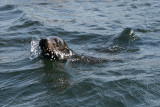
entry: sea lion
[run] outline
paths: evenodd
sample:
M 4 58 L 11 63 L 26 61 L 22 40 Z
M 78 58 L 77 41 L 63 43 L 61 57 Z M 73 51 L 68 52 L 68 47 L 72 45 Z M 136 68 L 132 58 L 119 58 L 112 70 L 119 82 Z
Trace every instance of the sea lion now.
M 41 51 L 42 56 L 43 56 L 52 60 L 59 60 L 63 61 L 68 60 L 73 62 L 77 61 L 84 62 L 88 62 L 92 63 L 101 62 L 105 61 L 105 62 L 109 60 L 97 58 L 84 56 L 80 55 L 79 55 L 75 53 L 69 48 L 64 40 L 60 38 L 55 36 L 51 36 L 51 37 L 44 38 L 39 41 L 40 50 L 41 48 L 42 52 Z

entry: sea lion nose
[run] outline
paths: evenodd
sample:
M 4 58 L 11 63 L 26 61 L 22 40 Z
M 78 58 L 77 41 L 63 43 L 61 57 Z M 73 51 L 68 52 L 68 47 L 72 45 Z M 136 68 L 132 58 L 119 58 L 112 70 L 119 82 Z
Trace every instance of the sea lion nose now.
M 39 45 L 41 48 L 46 46 L 47 40 L 46 39 L 42 39 L 39 41 Z

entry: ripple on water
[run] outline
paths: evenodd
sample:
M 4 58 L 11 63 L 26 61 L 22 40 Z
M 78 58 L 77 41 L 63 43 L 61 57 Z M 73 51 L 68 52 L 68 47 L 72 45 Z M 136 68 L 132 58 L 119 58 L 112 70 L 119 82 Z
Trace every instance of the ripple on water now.
M 1 25 L 5 25 L 4 22 L 7 24 L 7 23 L 10 24 L 10 23 L 15 21 L 20 18 L 23 14 L 24 13 L 15 7 L 17 6 L 11 5 L 4 5 L 0 6 L 0 15 L 1 13 L 0 17 L 0 21 L 1 21 L 4 23 L 0 25 L 3 26 Z
M 24 29 L 24 31 L 27 27 L 27 29 L 31 28 L 29 29 L 35 29 L 37 25 L 38 26 L 42 26 L 42 24 L 40 22 L 36 21 L 29 20 L 21 19 L 22 20 L 18 20 L 18 24 L 17 21 L 13 23 L 15 24 L 11 26 L 8 30 L 10 31 L 11 29 L 11 31 L 20 30 L 20 31 Z
M 15 6 L 13 5 L 0 5 L 0 12 L 3 12 L 13 10 L 15 9 Z

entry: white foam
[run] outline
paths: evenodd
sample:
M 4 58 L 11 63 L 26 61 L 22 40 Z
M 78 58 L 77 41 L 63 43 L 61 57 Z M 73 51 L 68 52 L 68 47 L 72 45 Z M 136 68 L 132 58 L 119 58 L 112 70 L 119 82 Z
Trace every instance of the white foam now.
M 37 58 L 41 52 L 40 53 L 39 44 L 39 39 L 37 38 L 32 38 L 31 45 L 31 50 L 30 48 L 31 53 L 29 57 L 31 59 Z

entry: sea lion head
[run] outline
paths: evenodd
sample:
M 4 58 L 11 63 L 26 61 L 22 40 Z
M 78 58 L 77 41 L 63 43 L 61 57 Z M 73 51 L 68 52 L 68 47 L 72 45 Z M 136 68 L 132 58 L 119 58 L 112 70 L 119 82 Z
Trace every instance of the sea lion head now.
M 68 47 L 64 40 L 60 39 L 62 38 L 56 37 L 46 37 L 48 38 L 44 38 L 39 41 L 39 45 L 42 51 L 42 55 L 48 58 L 52 59 L 56 59 L 60 60 L 61 59 L 65 59 L 72 55 L 73 53 Z

